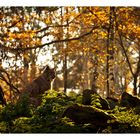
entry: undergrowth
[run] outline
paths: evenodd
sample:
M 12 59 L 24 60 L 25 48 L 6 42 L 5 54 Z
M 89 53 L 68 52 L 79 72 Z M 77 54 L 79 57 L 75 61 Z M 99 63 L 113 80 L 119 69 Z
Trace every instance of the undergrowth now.
M 61 118 L 64 111 L 67 107 L 76 103 L 81 104 L 82 102 L 82 95 L 70 94 L 68 96 L 61 92 L 51 90 L 49 91 L 48 91 L 42 95 L 42 101 L 41 105 L 36 108 L 35 108 L 29 104 L 29 100 L 28 96 L 26 96 L 20 101 L 14 104 L 10 103 L 8 103 L 8 105 L 4 107 L 0 106 L 0 133 L 139 133 L 140 131 L 140 107 L 130 108 L 122 107 L 117 105 L 114 109 L 110 110 L 103 110 L 106 112 L 111 115 L 114 115 L 116 119 L 112 124 L 111 120 L 106 127 L 102 129 L 98 128 L 98 129 L 92 124 L 77 124 L 68 118 L 66 117 Z

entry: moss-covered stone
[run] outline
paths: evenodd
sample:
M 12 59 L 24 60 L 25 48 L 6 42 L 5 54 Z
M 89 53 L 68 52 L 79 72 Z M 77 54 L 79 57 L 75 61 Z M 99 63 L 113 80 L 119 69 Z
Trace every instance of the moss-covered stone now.
M 102 98 L 99 94 L 94 94 L 92 95 L 91 96 L 91 105 L 98 108 L 105 110 L 106 110 L 110 109 L 109 104 L 107 100 Z
M 30 133 L 31 131 L 31 129 L 30 118 L 24 117 L 20 117 L 16 119 L 15 119 L 13 123 L 14 124 L 12 130 L 13 133 Z
M 140 106 L 140 99 L 139 98 L 129 94 L 130 93 L 125 92 L 123 93 L 122 94 L 120 102 L 121 107 L 122 106 L 129 107 L 133 107 Z
M 94 91 L 89 89 L 87 89 L 83 91 L 82 96 L 82 104 L 85 105 L 90 105 L 91 103 L 91 95 L 94 94 Z
M 72 105 L 67 108 L 66 109 L 63 114 L 62 117 L 66 117 L 65 116 L 69 118 L 73 121 L 78 124 L 87 124 L 89 123 L 99 127 L 104 126 L 108 125 L 107 124 L 107 120 L 111 120 L 116 118 L 115 117 L 110 115 L 107 113 L 100 109 L 98 109 L 94 107 L 82 105 L 75 104 L 73 105 Z
M 87 89 L 83 91 L 82 104 L 85 105 L 91 105 L 98 108 L 105 110 L 106 110 L 110 109 L 109 104 L 107 100 L 102 98 L 99 94 L 96 93 L 95 94 L 93 90 Z
M 108 101 L 110 108 L 110 109 L 114 109 L 117 104 L 118 106 L 118 100 L 114 98 L 108 97 L 105 99 Z

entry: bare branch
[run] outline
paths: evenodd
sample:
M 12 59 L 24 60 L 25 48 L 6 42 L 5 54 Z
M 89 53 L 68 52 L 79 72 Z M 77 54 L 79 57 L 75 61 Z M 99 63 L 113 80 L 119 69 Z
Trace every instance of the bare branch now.
M 25 48 L 15 48 L 5 47 L 5 46 L 1 44 L 0 49 L 5 49 L 5 50 L 13 52 L 19 51 L 23 52 L 21 51 L 29 50 L 33 49 L 42 48 L 45 46 L 50 45 L 55 43 L 66 42 L 77 40 L 81 39 L 82 38 L 91 34 L 92 34 L 93 30 L 97 29 L 99 26 L 93 26 L 95 27 L 91 27 L 93 28 L 88 32 L 84 34 L 79 36 L 80 37 L 70 38 L 59 40 L 54 40 L 44 44 L 36 46 Z
M 60 25 L 57 24 L 55 25 L 48 26 L 37 31 L 36 32 L 36 33 L 40 32 L 45 31 L 52 27 L 65 27 L 69 26 L 72 22 L 82 15 L 83 12 L 84 14 L 85 9 L 84 11 L 79 14 L 74 18 L 66 24 Z
M 15 26 L 21 21 L 24 19 L 19 19 L 18 21 L 13 23 L 12 25 L 7 27 L 7 28 L 11 28 Z
M 119 38 L 120 40 L 120 44 L 122 48 L 127 61 L 130 71 L 133 77 L 134 77 L 134 73 L 132 69 L 131 63 L 130 62 L 126 51 L 122 40 L 122 37 L 119 31 L 118 32 Z
M 14 89 L 12 90 L 18 92 L 16 93 L 20 93 L 20 92 L 12 83 L 9 75 L 4 69 L 0 68 L 0 79 L 6 83 L 10 88 L 10 89 Z M 8 79 L 8 80 L 4 77 L 2 73 L 5 73 Z

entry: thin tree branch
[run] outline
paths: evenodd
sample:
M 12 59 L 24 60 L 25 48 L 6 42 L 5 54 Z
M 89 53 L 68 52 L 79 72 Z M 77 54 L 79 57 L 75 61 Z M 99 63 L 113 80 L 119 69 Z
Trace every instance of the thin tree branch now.
M 79 37 L 72 38 L 68 38 L 60 40 L 54 40 L 44 44 L 36 46 L 25 48 L 15 48 L 5 47 L 5 46 L 1 44 L 0 49 L 2 49 L 13 52 L 19 51 L 23 52 L 22 51 L 34 49 L 41 48 L 45 46 L 50 45 L 55 43 L 66 42 L 77 40 L 78 40 L 91 34 L 92 34 L 93 30 L 97 29 L 99 26 L 94 26 L 90 31 L 84 34 L 79 36 Z
M 24 19 L 20 19 L 16 22 L 15 22 L 11 25 L 6 28 L 11 28 L 15 26 L 21 21 Z
M 127 53 L 123 44 L 122 38 L 120 32 L 118 30 L 118 33 L 120 41 L 120 45 L 122 48 L 127 61 L 130 71 L 133 77 L 134 77 L 134 72 L 133 72 L 131 64 L 128 57 Z
M 0 79 L 4 81 L 11 89 L 14 89 L 17 93 L 21 93 L 20 92 L 12 83 L 9 75 L 4 69 L 0 69 Z M 5 73 L 8 79 L 8 80 L 1 74 L 4 73 Z

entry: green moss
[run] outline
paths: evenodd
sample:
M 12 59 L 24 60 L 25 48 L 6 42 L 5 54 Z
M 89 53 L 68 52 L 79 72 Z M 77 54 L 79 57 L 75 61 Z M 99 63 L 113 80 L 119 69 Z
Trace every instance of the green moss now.
M 5 121 L 1 121 L 3 122 L 0 122 L 0 133 L 6 133 L 7 131 L 7 123 Z
M 91 94 L 91 105 L 98 108 L 106 110 L 110 109 L 109 104 L 107 100 L 100 97 L 101 96 L 97 94 L 93 94 L 92 96 Z
M 92 106 L 88 106 L 84 105 L 75 104 L 73 105 L 68 107 L 64 112 L 62 116 L 63 117 L 65 116 L 69 118 L 76 123 L 81 124 L 90 123 L 94 125 L 100 125 L 98 126 L 106 125 L 107 121 L 107 120 L 112 119 L 116 119 L 112 117 L 114 116 L 107 115 L 109 114 L 104 111 L 100 109 L 96 108 Z
M 68 97 L 62 92 L 51 91 L 47 91 L 42 97 L 42 101 L 41 105 L 36 108 L 32 108 L 28 105 L 28 101 L 23 99 L 23 100 L 14 104 L 9 103 L 4 107 L 0 106 L 0 132 L 3 133 L 98 133 L 136 133 L 140 133 L 140 116 L 139 114 L 140 110 L 139 106 L 131 108 L 119 106 L 116 105 L 113 110 L 103 110 L 107 104 L 106 100 L 102 99 L 99 95 L 95 94 L 91 96 L 91 105 L 81 105 L 82 99 L 82 95 L 79 94 L 75 99 L 72 97 Z
M 25 117 L 21 117 L 16 119 L 13 121 L 13 123 L 12 132 L 15 133 L 31 133 L 31 129 L 30 118 Z
M 109 114 L 113 114 L 116 117 L 117 123 L 112 125 L 112 133 L 137 133 L 135 132 L 139 133 L 140 131 L 140 118 L 139 120 L 140 116 L 139 115 L 135 113 L 135 108 L 131 109 L 125 108 L 127 107 L 122 107 L 116 106 L 112 111 L 108 111 Z

